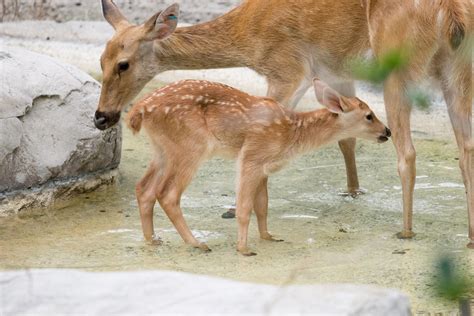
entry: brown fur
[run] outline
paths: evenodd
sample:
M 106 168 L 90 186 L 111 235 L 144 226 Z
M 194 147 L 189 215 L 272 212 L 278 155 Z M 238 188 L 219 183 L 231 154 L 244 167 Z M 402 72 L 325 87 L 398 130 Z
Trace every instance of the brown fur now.
M 299 113 L 286 109 L 272 99 L 255 97 L 225 85 L 204 81 L 186 80 L 167 86 L 152 93 L 133 106 L 126 119 L 135 134 L 143 127 L 152 141 L 155 154 L 149 170 L 137 186 L 137 197 L 140 207 L 144 235 L 149 240 L 153 240 L 154 233 L 152 216 L 154 202 L 156 198 L 186 243 L 208 250 L 207 246 L 199 243 L 193 236 L 185 222 L 180 209 L 180 198 L 201 163 L 216 155 L 238 160 L 237 215 L 239 226 L 238 250 L 245 255 L 253 254 L 247 249 L 247 235 L 250 213 L 256 211 L 261 238 L 274 240 L 268 232 L 266 220 L 268 200 L 266 183 L 268 176 L 284 167 L 288 161 L 297 155 L 344 138 L 349 135 L 373 140 L 386 141 L 390 135 L 389 131 L 375 116 L 368 106 L 357 98 L 344 98 L 320 81 L 316 81 L 319 99 L 333 111 L 340 111 L 336 114 L 326 109 L 303 113 Z M 366 119 L 368 115 L 372 116 L 371 120 Z
M 196 69 L 247 66 L 265 76 L 268 82 L 268 96 L 287 106 L 294 107 L 311 84 L 313 76 L 321 77 L 342 94 L 349 97 L 355 95 L 349 63 L 353 58 L 364 57 L 369 50 L 377 57 L 394 50 L 409 48 L 410 54 L 409 64 L 401 71 L 394 72 L 385 83 L 385 101 L 390 126 L 394 133 L 394 141 L 399 160 L 399 169 L 403 190 L 404 228 L 399 236 L 405 238 L 412 237 L 413 193 L 416 173 L 415 164 L 416 154 L 410 135 L 410 115 L 411 103 L 405 92 L 429 75 L 435 78 L 442 86 L 460 151 L 460 165 L 467 191 L 470 247 L 474 247 L 474 192 L 472 124 L 472 46 L 467 39 L 472 37 L 472 0 L 357 0 L 247 0 L 237 8 L 213 21 L 190 27 L 178 29 L 167 37 L 152 41 L 156 29 L 150 30 L 149 25 L 135 26 L 123 20 L 111 22 L 118 31 L 108 44 L 102 58 L 104 81 L 99 108 L 101 112 L 120 111 L 154 75 L 166 70 L 181 69 Z M 349 193 L 358 193 L 359 187 L 354 151 L 355 139 L 340 141 L 346 164 Z M 128 59 L 132 68 L 119 78 L 116 70 L 118 61 Z M 164 22 L 156 25 L 174 30 L 171 21 L 166 22 L 166 14 L 160 14 Z

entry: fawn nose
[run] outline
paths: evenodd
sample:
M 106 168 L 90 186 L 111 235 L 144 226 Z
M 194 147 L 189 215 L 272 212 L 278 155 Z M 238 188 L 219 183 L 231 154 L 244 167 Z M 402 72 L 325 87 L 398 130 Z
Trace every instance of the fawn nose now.
M 120 118 L 120 112 L 114 113 L 108 113 L 97 111 L 96 112 L 94 118 L 94 123 L 96 127 L 100 130 L 105 130 L 118 122 Z
M 386 127 L 385 129 L 386 137 L 391 137 L 392 134 L 390 129 Z

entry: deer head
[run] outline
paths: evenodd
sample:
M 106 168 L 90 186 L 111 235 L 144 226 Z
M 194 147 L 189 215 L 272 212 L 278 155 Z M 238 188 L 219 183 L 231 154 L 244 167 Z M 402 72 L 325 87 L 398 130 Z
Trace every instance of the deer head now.
M 179 7 L 176 3 L 157 13 L 142 25 L 130 24 L 112 0 L 102 0 L 103 16 L 115 30 L 115 34 L 107 44 L 101 58 L 101 66 L 103 73 L 103 84 L 100 98 L 94 121 L 98 129 L 104 130 L 119 122 L 121 111 L 143 88 L 157 73 L 161 72 L 160 65 L 153 52 L 154 46 L 171 35 L 177 27 L 179 11 Z
M 338 115 L 338 120 L 345 137 L 358 137 L 370 140 L 375 140 L 381 143 L 388 141 L 389 137 L 391 136 L 391 132 L 376 116 L 366 103 L 355 97 L 348 98 L 341 95 L 324 82 L 316 78 L 313 81 L 315 92 L 318 102 L 326 107 L 330 111 Z

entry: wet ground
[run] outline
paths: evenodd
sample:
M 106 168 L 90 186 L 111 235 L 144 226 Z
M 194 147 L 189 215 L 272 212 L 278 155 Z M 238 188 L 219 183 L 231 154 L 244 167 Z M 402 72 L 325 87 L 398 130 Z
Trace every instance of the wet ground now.
M 331 146 L 298 159 L 286 169 L 270 178 L 269 192 L 270 196 L 269 226 L 272 233 L 286 241 L 279 244 L 258 240 L 256 218 L 252 219 L 249 236 L 250 248 L 258 253 L 257 257 L 245 258 L 235 252 L 237 233 L 235 220 L 221 220 L 221 215 L 234 201 L 234 162 L 215 159 L 203 166 L 182 200 L 186 220 L 200 240 L 207 242 L 213 251 L 207 254 L 185 246 L 169 221 L 159 207 L 155 208 L 155 227 L 163 242 L 162 246 L 150 246 L 143 242 L 134 192 L 134 185 L 144 172 L 150 157 L 150 149 L 145 136 L 134 137 L 125 129 L 120 182 L 113 186 L 65 201 L 57 201 L 54 207 L 0 219 L 0 269 L 57 268 L 73 268 L 95 271 L 151 270 L 158 269 L 189 272 L 267 284 L 300 284 L 345 283 L 372 284 L 401 290 L 410 296 L 414 314 L 441 313 L 448 314 L 457 310 L 457 305 L 437 298 L 433 293 L 434 263 L 441 252 L 455 256 L 459 268 L 474 280 L 474 251 L 467 251 L 467 215 L 465 197 L 457 159 L 458 155 L 445 109 L 439 94 L 433 94 L 434 102 L 428 113 L 415 110 L 412 121 L 418 157 L 418 175 L 415 199 L 414 229 L 417 235 L 413 240 L 398 240 L 393 236 L 401 230 L 401 186 L 396 170 L 396 155 L 392 144 L 375 144 L 364 141 L 359 142 L 357 152 L 360 181 L 368 193 L 355 199 L 337 195 L 345 186 L 345 168 L 337 146 Z M 0 38 L 2 44 L 29 48 L 72 63 L 91 73 L 99 73 L 98 61 L 106 36 L 101 32 L 89 32 L 102 36 L 96 40 L 71 39 L 46 41 L 9 35 Z M 227 83 L 249 92 L 261 95 L 265 93 L 265 81 L 249 71 L 239 70 L 212 70 L 192 72 L 169 72 L 159 76 L 160 80 L 169 81 L 186 78 L 208 79 Z M 358 83 L 358 96 L 369 104 L 380 118 L 385 119 L 381 89 Z M 315 104 L 313 93 L 309 92 L 298 109 Z M 43 37 L 45 30 L 39 24 L 34 28 Z
M 452 143 L 417 139 L 418 158 L 418 181 L 415 196 L 415 239 L 410 241 L 397 240 L 393 235 L 401 229 L 401 191 L 395 165 L 395 153 L 391 144 L 377 144 L 361 141 L 357 149 L 360 178 L 368 193 L 356 199 L 338 196 L 345 184 L 345 171 L 337 146 L 331 146 L 298 159 L 286 169 L 270 178 L 270 202 L 269 221 L 270 231 L 286 242 L 275 243 L 258 240 L 256 218 L 252 219 L 249 236 L 250 246 L 259 255 L 249 258 L 240 256 L 236 251 L 237 226 L 234 220 L 223 220 L 220 216 L 234 201 L 234 165 L 232 161 L 214 160 L 204 165 L 183 198 L 182 204 L 188 223 L 200 240 L 206 241 L 213 251 L 207 254 L 185 246 L 159 207 L 155 208 L 155 223 L 158 234 L 165 242 L 160 246 L 146 245 L 142 239 L 137 206 L 134 195 L 134 185 L 144 172 L 150 157 L 149 144 L 144 136 L 135 137 L 125 130 L 120 183 L 91 194 L 83 195 L 67 201 L 58 201 L 53 208 L 0 220 L 0 268 L 5 269 L 46 268 L 74 268 L 95 271 L 110 271 L 156 269 L 180 271 L 224 277 L 239 280 L 272 284 L 353 283 L 370 284 L 399 289 L 410 295 L 414 312 L 448 312 L 456 310 L 456 305 L 437 299 L 433 293 L 433 262 L 441 251 L 455 255 L 460 268 L 474 278 L 474 252 L 466 250 L 467 234 L 467 218 L 464 194 L 455 147 Z

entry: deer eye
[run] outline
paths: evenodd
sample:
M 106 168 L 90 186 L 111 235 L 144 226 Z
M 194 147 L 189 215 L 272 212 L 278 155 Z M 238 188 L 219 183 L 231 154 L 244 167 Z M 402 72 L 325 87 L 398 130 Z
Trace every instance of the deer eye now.
M 118 70 L 119 74 L 128 70 L 129 68 L 129 63 L 125 61 L 123 62 L 119 62 L 118 65 Z
M 373 116 L 374 115 L 370 114 L 366 116 L 366 119 L 369 121 L 373 121 Z

